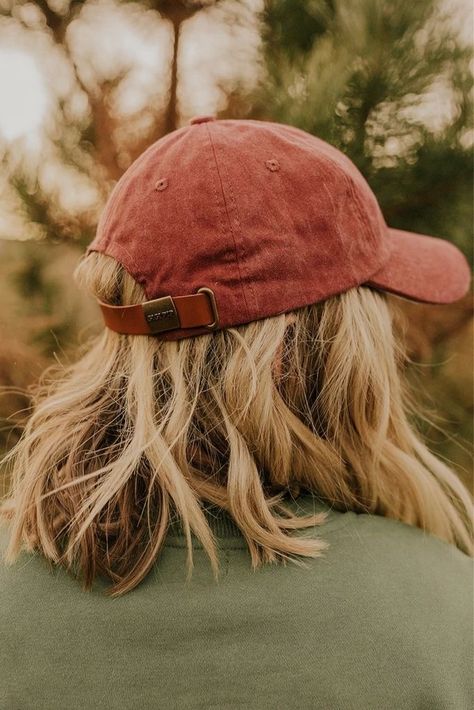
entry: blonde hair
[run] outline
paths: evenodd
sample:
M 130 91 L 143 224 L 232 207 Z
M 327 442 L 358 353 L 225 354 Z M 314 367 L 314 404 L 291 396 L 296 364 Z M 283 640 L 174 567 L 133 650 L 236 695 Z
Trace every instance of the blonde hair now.
M 93 340 L 80 360 L 65 369 L 55 365 L 46 372 L 34 394 L 35 408 L 18 443 L 3 460 L 12 467 L 12 487 L 0 510 L 12 527 L 5 562 L 14 562 L 22 544 L 82 577 L 85 591 L 99 574 L 113 581 L 106 593 L 116 597 L 137 587 L 157 560 L 174 510 L 179 517 L 187 542 L 188 579 L 193 568 L 192 533 L 202 542 L 217 580 L 219 565 L 215 538 L 203 512 L 203 503 L 215 504 L 230 514 L 247 542 L 253 568 L 274 561 L 303 563 L 299 558 L 320 556 L 329 545 L 322 539 L 291 535 L 291 531 L 325 523 L 326 513 L 298 516 L 284 506 L 283 497 L 307 490 L 338 509 L 383 515 L 418 527 L 472 554 L 470 496 L 454 472 L 429 452 L 408 421 L 413 407 L 400 372 L 404 357 L 401 340 L 395 336 L 394 315 L 385 294 L 361 286 L 319 303 L 250 323 L 179 341 L 163 341 L 151 336 L 120 335 L 107 329 Z M 93 252 L 81 260 L 74 275 L 94 296 L 113 304 L 130 304 L 146 300 L 143 289 L 113 258 Z

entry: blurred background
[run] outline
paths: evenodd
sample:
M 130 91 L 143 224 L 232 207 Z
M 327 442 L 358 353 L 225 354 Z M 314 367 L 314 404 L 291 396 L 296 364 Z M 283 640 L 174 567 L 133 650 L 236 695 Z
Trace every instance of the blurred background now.
M 472 263 L 473 194 L 472 143 L 473 20 L 471 0 L 272 0 L 230 0 L 121 2 L 117 0 L 0 2 L 0 453 L 15 444 L 28 411 L 28 388 L 51 361 L 71 362 L 78 345 L 101 327 L 97 306 L 75 288 L 70 276 L 87 243 L 92 239 L 101 208 L 118 177 L 149 144 L 200 114 L 280 121 L 298 126 L 334 144 L 355 162 L 371 184 L 390 225 L 446 238 L 460 247 Z M 439 307 L 398 302 L 408 316 L 410 363 L 407 372 L 431 421 L 418 421 L 431 448 L 450 462 L 471 490 L 473 301 L 470 296 L 455 305 Z

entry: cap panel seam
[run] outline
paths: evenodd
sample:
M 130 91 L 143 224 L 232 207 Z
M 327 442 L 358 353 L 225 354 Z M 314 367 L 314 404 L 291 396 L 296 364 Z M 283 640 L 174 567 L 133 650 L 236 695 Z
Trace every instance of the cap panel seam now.
M 278 171 L 274 171 L 278 174 L 272 176 L 278 183 L 280 190 L 280 203 L 283 207 L 287 217 L 289 226 L 291 224 L 291 235 L 290 235 L 295 262 L 299 272 L 299 279 L 296 283 L 295 291 L 297 290 L 301 301 L 309 299 L 308 288 L 304 289 L 304 294 L 302 288 L 305 280 L 302 276 L 302 271 L 301 267 L 303 254 L 296 249 L 296 242 L 295 238 L 296 232 L 295 221 L 288 208 L 288 201 L 285 197 L 285 184 L 284 186 L 285 173 L 284 169 Z M 278 154 L 281 162 L 280 152 L 276 153 L 274 154 Z M 273 190 L 274 194 L 276 194 L 276 190 Z
M 343 253 L 346 251 L 344 241 L 339 223 L 337 216 L 336 207 L 330 191 L 323 178 L 321 182 L 325 193 L 332 210 L 334 223 L 340 247 Z M 356 274 L 354 266 L 351 260 L 349 258 L 350 271 L 353 278 L 357 280 L 359 276 Z
M 350 190 L 360 215 L 365 225 L 370 231 L 374 239 L 377 239 L 373 226 L 370 220 L 365 219 L 365 213 L 361 201 L 354 184 L 352 177 L 345 175 L 346 179 L 349 185 Z M 378 202 L 374 194 L 374 196 L 378 206 Z
M 345 246 L 341 231 L 337 217 L 335 204 L 329 189 L 323 177 L 321 182 L 328 201 L 331 206 L 333 217 L 333 221 L 336 231 L 339 243 L 343 253 L 345 252 Z M 344 183 L 349 189 L 350 194 L 352 198 L 355 198 L 353 187 L 348 177 L 336 162 L 326 155 L 320 155 L 319 160 L 327 165 L 331 165 L 335 170 L 343 179 Z M 368 226 L 365 219 L 364 215 L 361 210 L 359 203 L 354 199 L 360 224 L 364 226 Z M 352 263 L 350 261 L 350 270 L 353 278 L 358 282 L 358 276 L 355 271 Z
M 327 156 L 324 156 L 324 159 L 331 163 L 336 170 L 343 178 L 349 190 L 357 209 L 360 223 L 369 229 L 373 237 L 376 237 L 370 221 L 366 219 L 366 215 L 354 185 L 352 178 L 340 167 L 338 163 Z
M 364 225 L 369 228 L 373 237 L 376 236 L 371 226 L 370 222 L 366 219 L 365 212 L 355 189 L 354 182 L 353 180 L 336 161 L 330 156 L 326 155 L 322 155 L 319 157 L 330 163 L 335 170 L 341 176 L 348 187 L 357 209 L 360 222 Z M 306 132 L 303 131 L 294 126 L 288 126 L 293 130 L 295 130 L 304 135 Z M 308 135 L 314 137 L 313 134 L 306 134 L 306 138 Z M 341 150 L 342 155 L 347 158 L 347 157 Z M 328 145 L 333 148 L 335 147 L 328 143 Z M 282 125 L 277 123 L 276 125 Z
M 345 173 L 343 169 L 333 160 L 328 156 L 324 154 L 323 159 L 332 165 L 336 172 L 338 172 L 348 187 L 359 217 L 359 223 L 364 227 L 368 229 L 374 239 L 378 239 L 369 220 L 367 219 L 358 195 L 351 177 Z M 376 273 L 383 265 L 377 267 L 376 271 L 370 273 Z M 384 262 L 384 264 L 388 262 L 389 256 Z M 338 228 L 338 236 L 340 235 L 340 231 Z M 351 270 L 354 276 L 355 275 L 352 269 Z
M 233 242 L 237 267 L 243 296 L 247 312 L 247 316 L 250 320 L 252 317 L 249 307 L 245 290 L 242 281 L 242 271 L 237 244 L 230 215 L 223 183 L 216 152 L 209 125 L 209 123 L 204 123 L 205 127 L 207 131 L 218 176 L 222 194 L 225 209 Z M 229 187 L 229 191 L 234 204 L 235 211 L 237 212 L 236 202 L 228 179 Z M 253 294 L 254 302 L 256 302 L 255 294 L 251 285 L 249 287 Z M 240 220 L 237 214 L 237 218 L 240 228 Z

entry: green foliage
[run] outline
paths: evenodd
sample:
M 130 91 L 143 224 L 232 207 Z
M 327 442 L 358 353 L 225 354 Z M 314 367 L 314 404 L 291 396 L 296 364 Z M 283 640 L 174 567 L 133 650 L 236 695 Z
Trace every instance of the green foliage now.
M 74 332 L 74 320 L 62 304 L 64 284 L 51 273 L 48 255 L 40 243 L 23 243 L 21 247 L 21 257 L 18 261 L 18 265 L 11 275 L 11 282 L 21 298 L 21 315 L 23 322 L 29 325 L 27 341 L 36 351 L 49 356 L 58 348 L 58 342 L 67 342 Z
M 334 2 L 330 0 L 322 2 L 308 2 L 308 0 L 279 0 L 272 3 L 266 11 L 263 37 L 268 47 L 275 56 L 280 53 L 285 53 L 289 59 L 296 59 L 300 52 L 306 53 L 312 48 L 314 41 L 327 31 L 329 22 L 334 18 Z
M 440 15 L 439 4 L 433 0 L 419 0 L 411 4 L 403 0 L 358 0 L 348 3 L 343 0 L 277 0 L 268 3 L 264 14 L 266 74 L 256 100 L 255 114 L 297 126 L 328 141 L 346 153 L 362 171 L 379 199 L 390 226 L 441 236 L 455 242 L 470 257 L 472 224 L 472 162 L 468 131 L 472 128 L 472 74 L 469 67 L 471 51 L 462 45 L 448 18 Z M 425 105 L 428 101 L 434 102 L 427 122 Z

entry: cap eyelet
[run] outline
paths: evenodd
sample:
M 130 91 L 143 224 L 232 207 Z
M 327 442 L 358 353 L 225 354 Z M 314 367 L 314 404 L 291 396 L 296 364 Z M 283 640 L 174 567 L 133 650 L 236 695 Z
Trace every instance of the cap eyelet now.
M 166 189 L 168 185 L 168 179 L 166 178 L 160 178 L 155 184 L 154 189 L 157 191 L 162 191 Z
M 278 160 L 273 158 L 266 161 L 265 165 L 271 172 L 277 171 L 280 169 L 280 165 L 278 161 Z

